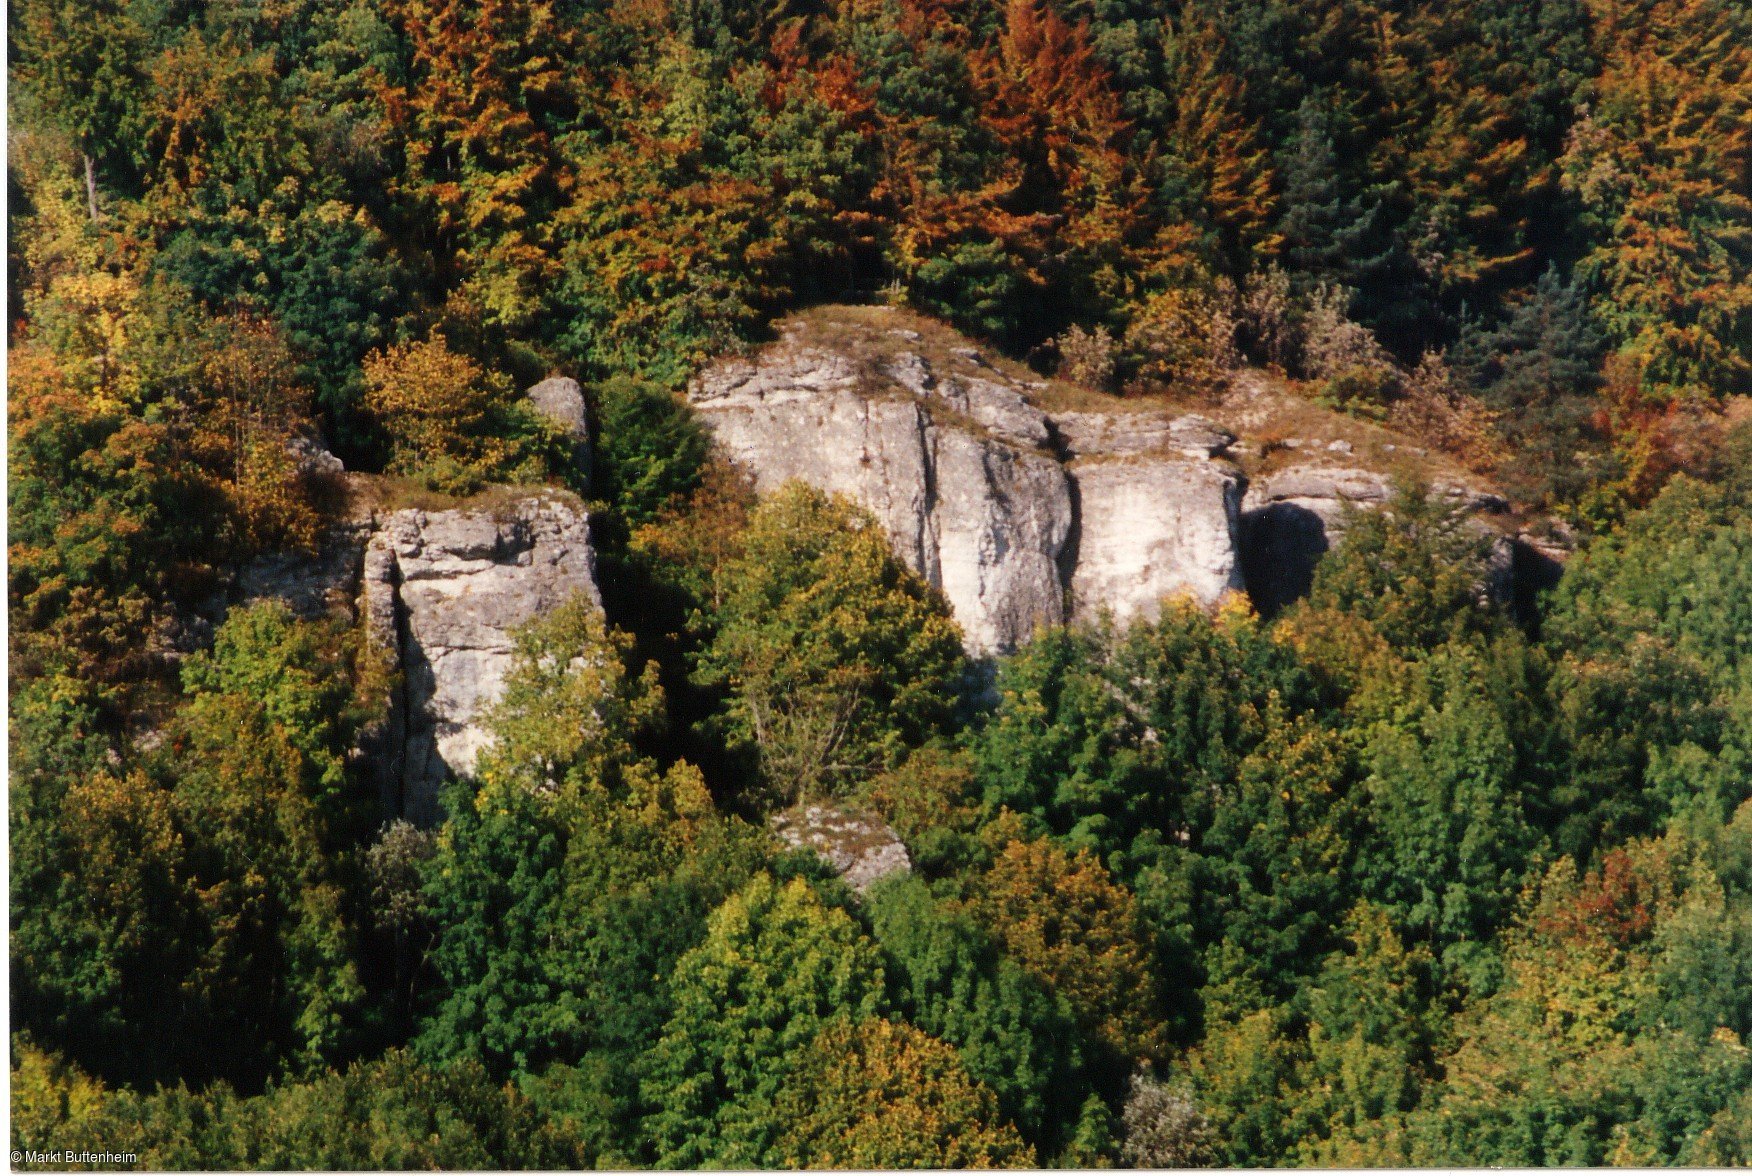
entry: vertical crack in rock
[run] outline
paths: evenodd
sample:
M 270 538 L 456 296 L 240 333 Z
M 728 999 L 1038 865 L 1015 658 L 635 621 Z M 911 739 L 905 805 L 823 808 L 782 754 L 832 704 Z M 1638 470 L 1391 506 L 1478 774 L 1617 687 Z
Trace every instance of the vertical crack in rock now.
M 861 374 L 848 359 L 818 349 L 784 346 L 708 370 L 692 383 L 690 397 L 729 458 L 749 470 L 763 494 L 793 479 L 858 500 L 885 526 L 897 556 L 945 594 L 975 656 L 1010 651 L 1040 627 L 1065 621 L 1067 598 L 1106 606 L 1122 618 L 1154 610 L 1165 595 L 1188 591 L 1205 605 L 1240 586 L 1236 537 L 1241 479 L 1231 465 L 1214 457 L 1232 438 L 1201 419 L 1142 413 L 1051 418 L 994 369 L 982 365 L 977 376 L 934 371 L 926 357 L 907 351 Z
M 469 772 L 489 738 L 481 719 L 500 696 L 512 660 L 516 630 L 581 594 L 600 607 L 586 513 L 569 498 L 557 494 L 527 497 L 496 509 L 404 510 L 388 515 L 369 545 L 364 578 L 364 612 L 374 637 L 394 652 L 402 684 L 382 740 L 380 786 L 386 801 L 416 824 L 434 824 L 442 817 L 437 793 L 449 774 Z

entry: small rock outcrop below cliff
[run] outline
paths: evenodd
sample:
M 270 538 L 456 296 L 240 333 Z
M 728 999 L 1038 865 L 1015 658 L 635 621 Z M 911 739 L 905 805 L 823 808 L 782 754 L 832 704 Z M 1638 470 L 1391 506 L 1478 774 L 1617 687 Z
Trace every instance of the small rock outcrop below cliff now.
M 1188 592 L 1206 604 L 1241 585 L 1236 541 L 1242 480 L 1234 468 L 1218 458 L 1230 437 L 1203 418 L 1144 413 L 1048 415 L 1028 395 L 1045 385 L 1002 373 L 971 347 L 929 354 L 914 331 L 869 329 L 859 350 L 814 345 L 797 332 L 754 357 L 717 364 L 694 380 L 689 396 L 728 457 L 748 471 L 763 494 L 792 479 L 853 498 L 882 522 L 899 557 L 945 595 L 975 654 L 1001 653 L 1067 617 L 1067 597 L 1083 610 L 1106 606 L 1121 618 L 1152 611 L 1164 596 Z
M 394 702 L 380 756 L 382 784 L 388 806 L 419 825 L 440 820 L 438 790 L 448 774 L 469 771 L 488 737 L 478 720 L 499 697 L 512 659 L 514 631 L 581 594 L 600 606 L 586 513 L 569 495 L 539 493 L 485 509 L 401 510 L 382 517 L 365 550 L 361 607 L 375 638 L 391 651 L 402 676 L 401 697 Z
M 578 381 L 569 377 L 553 376 L 535 385 L 525 391 L 525 398 L 532 409 L 563 432 L 572 441 L 573 459 L 588 480 L 591 460 L 590 437 L 585 397 Z
M 911 861 L 904 845 L 890 827 L 877 817 L 826 804 L 809 804 L 781 812 L 770 819 L 773 830 L 788 847 L 812 849 L 856 891 L 861 893 L 881 878 L 910 871 Z

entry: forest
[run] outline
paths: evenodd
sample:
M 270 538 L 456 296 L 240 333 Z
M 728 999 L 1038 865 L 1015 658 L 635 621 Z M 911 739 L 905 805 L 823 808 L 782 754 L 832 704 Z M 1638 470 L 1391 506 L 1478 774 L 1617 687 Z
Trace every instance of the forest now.
M 11 1147 L 125 1152 L 154 1169 L 1752 1165 L 1752 7 L 1739 0 L 19 0 L 8 6 L 8 516 Z M 1412 434 L 1572 540 L 1561 579 L 1527 600 L 1483 594 L 1491 546 L 1443 497 L 1411 479 L 1349 526 L 1288 608 L 1166 600 L 1158 614 L 1056 625 L 996 657 L 970 656 L 953 611 L 857 503 L 798 484 L 757 495 L 680 393 L 705 364 L 765 343 L 779 317 L 825 303 L 908 307 L 1039 373 L 1130 402 L 1219 396 L 1239 372 L 1265 372 L 1323 411 Z M 361 623 L 240 595 L 250 561 L 309 558 L 346 508 L 342 484 L 305 459 L 321 446 L 395 502 L 449 504 L 539 485 L 586 501 L 602 605 L 571 601 L 522 628 L 475 768 L 448 781 L 436 824 L 386 810 L 370 750 L 402 673 Z M 768 830 L 772 814 L 817 801 L 876 815 L 905 843 L 912 869 L 860 890 Z M 589 458 L 517 391 L 555 373 L 584 385 Z

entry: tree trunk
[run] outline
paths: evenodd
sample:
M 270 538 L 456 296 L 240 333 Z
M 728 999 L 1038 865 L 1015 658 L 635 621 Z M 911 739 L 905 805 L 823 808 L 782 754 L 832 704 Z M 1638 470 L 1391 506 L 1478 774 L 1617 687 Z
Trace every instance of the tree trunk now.
M 85 182 L 90 220 L 95 224 L 99 219 L 96 170 L 94 158 L 88 153 L 83 155 Z

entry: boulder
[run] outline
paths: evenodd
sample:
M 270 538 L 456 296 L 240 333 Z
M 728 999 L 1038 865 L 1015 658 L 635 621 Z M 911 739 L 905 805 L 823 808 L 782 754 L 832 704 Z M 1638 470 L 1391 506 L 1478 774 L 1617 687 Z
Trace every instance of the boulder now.
M 586 513 L 569 495 L 538 493 L 487 509 L 399 510 L 384 518 L 365 550 L 361 610 L 376 640 L 390 651 L 402 676 L 401 697 L 395 701 L 379 755 L 384 796 L 390 807 L 418 825 L 439 822 L 438 788 L 449 774 L 469 771 L 489 737 L 479 720 L 500 696 L 511 661 L 515 630 L 581 594 L 600 607 Z
M 319 434 L 310 431 L 295 435 L 288 443 L 287 450 L 294 461 L 297 475 L 301 477 L 337 477 L 345 473 L 344 464 L 327 446 Z
M 568 377 L 554 376 L 529 388 L 524 395 L 534 410 L 579 443 L 588 443 L 589 435 L 585 401 L 581 387 L 577 381 Z
M 905 847 L 893 830 L 878 817 L 829 804 L 812 803 L 787 810 L 772 817 L 771 828 L 789 847 L 813 849 L 849 886 L 861 893 L 880 878 L 910 871 L 910 859 Z
M 526 390 L 525 398 L 533 410 L 564 432 L 573 441 L 573 460 L 587 479 L 590 472 L 590 437 L 585 398 L 577 380 L 555 375 Z

